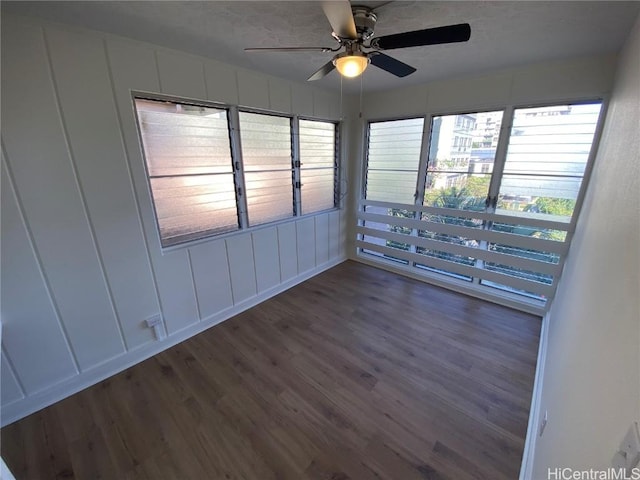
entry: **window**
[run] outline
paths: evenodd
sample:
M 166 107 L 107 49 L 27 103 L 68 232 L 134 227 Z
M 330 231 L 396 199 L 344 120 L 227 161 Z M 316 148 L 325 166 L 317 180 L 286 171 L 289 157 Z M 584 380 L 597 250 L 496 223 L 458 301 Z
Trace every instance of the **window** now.
M 240 111 L 239 115 L 240 133 L 247 201 L 248 221 L 250 226 L 291 217 L 295 214 L 293 190 L 293 165 L 291 139 L 291 118 Z
M 423 149 L 422 118 L 382 122 L 370 122 L 366 158 L 366 182 L 359 212 L 356 243 L 360 252 L 403 263 L 408 269 L 448 275 L 468 282 L 484 292 L 501 290 L 535 299 L 541 306 L 554 292 L 575 223 L 576 204 L 583 188 L 583 179 L 590 158 L 601 107 L 601 102 L 509 109 L 509 114 L 499 111 L 432 116 L 426 144 Z M 500 127 L 508 121 L 512 124 L 509 131 Z
M 478 160 L 489 163 L 494 163 L 496 149 L 484 149 L 481 157 L 472 151 L 468 155 L 453 157 L 454 153 L 459 155 L 451 144 L 451 139 L 465 145 L 471 145 L 472 136 L 477 130 L 477 113 L 456 115 L 438 116 L 432 117 L 430 143 L 423 202 L 424 205 L 437 208 L 478 211 L 484 211 L 491 177 L 482 167 L 477 171 L 476 165 Z M 474 228 L 482 228 L 483 224 L 481 220 L 451 215 L 434 214 L 430 212 L 422 212 L 421 216 L 426 228 L 418 230 L 418 236 L 455 245 L 478 247 L 479 241 L 465 236 L 439 232 L 439 224 Z M 439 243 L 432 243 L 433 248 L 416 247 L 416 253 L 462 265 L 475 266 L 477 259 L 470 254 L 449 253 L 438 247 Z M 436 271 L 471 281 L 473 276 L 440 267 Z M 490 118 L 503 116 L 501 110 L 482 114 Z M 416 267 L 435 270 L 426 263 L 416 263 Z
M 417 179 L 420 158 L 424 118 L 378 122 L 372 122 L 369 126 L 367 157 L 367 171 L 365 197 L 369 199 L 403 203 L 413 203 Z
M 231 155 L 228 110 L 193 105 L 142 99 L 136 99 L 135 103 L 151 189 L 163 247 L 208 236 L 240 229 L 236 202 L 234 173 Z
M 515 110 L 504 167 L 496 202 L 496 213 L 509 215 L 515 218 L 512 223 L 493 223 L 492 230 L 513 233 L 528 232 L 530 236 L 564 243 L 567 232 L 551 228 L 525 228 L 517 221 L 522 218 L 541 219 L 568 224 L 572 219 L 594 138 L 601 107 L 600 103 L 560 105 L 536 108 L 523 108 Z M 521 279 L 528 279 L 547 285 L 553 285 L 553 273 L 533 271 L 517 266 L 511 266 L 498 262 L 485 262 L 486 269 Z M 541 262 L 559 264 L 559 257 L 556 253 L 489 242 L 489 251 L 505 253 L 523 259 L 535 259 Z M 496 288 L 536 296 L 530 292 L 500 283 L 483 280 L 481 282 Z
M 501 181 L 497 205 L 498 211 L 524 216 L 542 216 L 568 222 L 573 213 L 592 145 L 601 104 L 564 105 L 538 108 L 527 108 L 515 110 L 503 175 Z
M 337 199 L 335 197 L 337 177 L 336 148 L 336 124 L 328 122 L 302 119 L 299 122 L 300 166 L 301 198 L 302 214 L 312 213 L 335 207 Z
M 414 202 L 421 153 L 424 118 L 369 123 L 367 157 L 367 171 L 365 193 L 366 199 L 406 204 Z M 389 208 L 382 206 L 369 205 L 365 207 L 368 218 L 363 224 L 369 229 L 384 230 L 397 234 L 412 234 L 412 228 L 399 224 L 384 223 L 384 216 L 389 215 L 399 218 L 414 218 L 414 213 L 401 208 Z M 409 251 L 410 243 L 397 241 L 397 237 L 386 239 L 373 236 L 365 236 L 366 241 L 388 248 Z M 381 255 L 394 261 L 407 262 L 396 255 L 372 250 L 367 250 L 370 254 Z
M 237 107 L 162 100 L 145 96 L 133 98 L 162 248 L 190 241 L 335 207 L 337 197 L 337 123 L 317 120 L 301 120 L 296 117 L 246 111 L 238 111 Z M 294 134 L 300 131 L 299 142 L 294 142 Z

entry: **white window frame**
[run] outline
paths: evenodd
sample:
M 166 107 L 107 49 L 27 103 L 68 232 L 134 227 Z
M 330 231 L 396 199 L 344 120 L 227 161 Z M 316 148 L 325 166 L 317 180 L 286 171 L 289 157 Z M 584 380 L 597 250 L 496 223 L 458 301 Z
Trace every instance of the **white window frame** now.
M 340 135 L 342 123 L 337 120 L 234 105 L 223 103 L 136 90 L 131 92 L 132 108 L 140 146 L 148 195 L 152 205 L 156 233 L 160 245 L 163 245 L 155 202 L 151 187 L 149 171 L 142 140 L 142 134 L 135 104 L 136 99 L 192 105 L 227 110 L 229 129 L 231 154 L 233 167 L 239 228 L 229 232 L 204 236 L 193 240 L 188 240 L 160 248 L 162 253 L 190 247 L 217 239 L 226 238 L 239 234 L 292 222 L 300 218 L 313 216 L 340 209 L 341 140 Z M 289 118 L 291 123 L 292 165 L 292 180 L 293 216 L 252 226 L 248 224 L 247 203 L 241 145 L 239 115 L 240 111 L 245 112 Z M 333 191 L 334 207 L 302 215 L 300 188 L 299 120 L 319 121 L 333 124 L 335 128 L 334 193 Z
M 341 195 L 340 188 L 341 176 L 340 159 L 341 135 L 340 137 L 341 125 L 339 121 L 325 119 L 317 117 L 301 115 L 294 115 L 293 129 L 294 135 L 294 151 L 298 153 L 295 159 L 296 173 L 296 182 L 302 187 L 301 171 L 303 170 L 300 157 L 299 132 L 299 120 L 329 123 L 334 125 L 334 172 L 333 207 L 331 208 L 308 213 L 304 215 L 313 215 L 328 211 L 334 210 L 339 208 Z M 297 216 L 303 216 L 302 211 L 301 191 L 298 187 L 296 196 Z

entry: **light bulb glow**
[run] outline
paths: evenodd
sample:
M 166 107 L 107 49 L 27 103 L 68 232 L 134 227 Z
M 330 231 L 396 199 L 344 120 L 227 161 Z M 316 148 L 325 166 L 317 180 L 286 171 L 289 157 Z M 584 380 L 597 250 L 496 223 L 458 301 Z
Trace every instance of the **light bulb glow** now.
M 368 66 L 369 60 L 365 55 L 347 55 L 345 56 L 339 57 L 334 60 L 334 64 L 341 75 L 351 78 L 356 77 L 363 73 Z

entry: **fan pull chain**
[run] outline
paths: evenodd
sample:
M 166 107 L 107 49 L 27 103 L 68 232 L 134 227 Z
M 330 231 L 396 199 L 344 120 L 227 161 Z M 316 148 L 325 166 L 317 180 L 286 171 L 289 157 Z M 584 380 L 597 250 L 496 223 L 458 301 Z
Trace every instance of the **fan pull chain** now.
M 340 121 L 342 121 L 344 120 L 343 115 L 343 78 L 341 74 L 340 77 Z
M 360 120 L 362 118 L 362 114 L 363 94 L 363 75 L 360 75 L 360 96 L 359 115 Z

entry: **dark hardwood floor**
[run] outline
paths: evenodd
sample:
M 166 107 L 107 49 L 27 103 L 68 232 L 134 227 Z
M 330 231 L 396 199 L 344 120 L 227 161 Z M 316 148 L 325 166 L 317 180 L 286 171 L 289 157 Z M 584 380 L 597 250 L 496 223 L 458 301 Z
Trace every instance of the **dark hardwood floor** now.
M 259 479 L 405 480 L 418 479 L 514 479 L 518 476 L 526 431 L 541 319 L 353 262 L 346 262 L 276 297 L 111 378 L 2 429 L 2 455 L 17 479 Z

